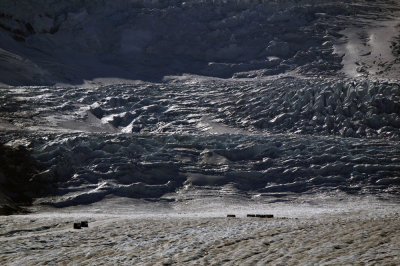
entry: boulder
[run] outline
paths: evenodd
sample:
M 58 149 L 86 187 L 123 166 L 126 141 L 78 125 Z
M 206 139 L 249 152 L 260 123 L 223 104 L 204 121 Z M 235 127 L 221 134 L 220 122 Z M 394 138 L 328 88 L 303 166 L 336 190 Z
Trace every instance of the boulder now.
M 80 227 L 88 227 L 88 221 L 81 221 L 80 225 L 82 226 Z

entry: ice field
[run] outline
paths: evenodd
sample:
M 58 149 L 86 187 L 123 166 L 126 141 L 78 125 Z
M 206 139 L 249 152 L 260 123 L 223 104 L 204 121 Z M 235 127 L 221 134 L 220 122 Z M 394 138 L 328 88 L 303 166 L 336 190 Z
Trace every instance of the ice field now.
M 56 1 L 28 1 L 0 1 L 0 214 L 0 265 L 84 264 L 199 265 L 395 265 L 399 260 L 400 124 L 400 1 L 395 1 L 229 0 L 180 1 L 176 0 Z M 89 221 L 89 228 L 72 229 L 73 222 Z M 249 213 L 275 215 L 272 219 L 246 217 Z M 227 214 L 235 214 L 237 218 L 226 218 Z

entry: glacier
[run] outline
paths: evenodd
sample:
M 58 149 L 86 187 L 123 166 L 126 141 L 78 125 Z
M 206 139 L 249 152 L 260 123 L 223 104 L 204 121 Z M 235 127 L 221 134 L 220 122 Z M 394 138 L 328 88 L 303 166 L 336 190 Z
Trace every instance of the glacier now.
M 344 193 L 350 196 L 377 195 L 383 198 L 397 197 L 400 184 L 400 108 L 399 59 L 400 37 L 398 16 L 400 9 L 399 1 L 293 1 L 244 0 L 164 1 L 160 0 L 74 1 L 5 1 L 0 2 L 0 141 L 5 163 L 0 167 L 0 203 L 8 210 L 19 209 L 19 205 L 63 207 L 92 204 L 111 197 L 133 198 L 164 202 L 181 202 L 210 197 L 234 197 L 265 201 L 328 193 Z
M 400 221 L 400 1 L 395 0 L 85 0 L 0 0 L 0 265 L 80 264 L 85 265 L 338 265 L 369 264 L 392 265 L 399 261 Z M 89 227 L 75 229 L 74 224 L 83 222 Z

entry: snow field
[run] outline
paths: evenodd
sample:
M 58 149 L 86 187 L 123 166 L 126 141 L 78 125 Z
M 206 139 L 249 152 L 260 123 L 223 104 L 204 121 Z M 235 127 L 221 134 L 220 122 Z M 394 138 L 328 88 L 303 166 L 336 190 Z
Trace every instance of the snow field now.
M 108 216 L 100 215 L 90 218 L 89 227 L 81 230 L 72 230 L 72 222 L 87 217 L 88 214 L 73 214 L 56 216 L 52 214 L 40 214 L 24 216 L 0 217 L 1 228 L 0 239 L 0 261 L 2 265 L 23 264 L 103 264 L 107 265 L 116 264 L 164 265 L 169 264 L 199 264 L 254 265 L 277 264 L 295 265 L 312 263 L 325 264 L 345 264 L 378 262 L 382 264 L 390 264 L 399 259 L 399 251 L 397 246 L 400 236 L 398 230 L 400 214 L 394 210 L 387 209 L 375 212 L 363 210 L 330 214 L 321 214 L 306 218 L 276 218 L 272 219 L 250 218 L 187 217 L 131 218 L 124 215 Z

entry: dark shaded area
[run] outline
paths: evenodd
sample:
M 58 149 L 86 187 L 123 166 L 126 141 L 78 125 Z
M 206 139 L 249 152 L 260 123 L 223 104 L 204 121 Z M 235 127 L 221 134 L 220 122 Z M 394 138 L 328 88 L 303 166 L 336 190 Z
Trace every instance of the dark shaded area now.
M 80 84 L 84 81 L 102 77 L 159 81 L 165 76 L 187 73 L 224 78 L 248 78 L 274 75 L 294 70 L 306 75 L 325 74 L 334 76 L 341 67 L 341 58 L 333 52 L 333 41 L 340 36 L 339 31 L 349 24 L 349 17 L 344 23 L 339 16 L 354 17 L 365 14 L 380 17 L 385 10 L 375 8 L 380 3 L 368 2 L 361 7 L 356 3 L 347 3 L 340 1 L 322 1 L 317 4 L 311 4 L 306 1 L 233 1 L 132 1 L 122 0 L 104 3 L 100 1 L 49 1 L 37 0 L 28 3 L 17 1 L 4 1 L 0 6 L 3 11 L 0 15 L 0 65 L 4 65 L 4 73 L 0 77 L 1 82 L 11 85 L 53 84 L 60 82 Z
M 32 204 L 32 199 L 36 189 L 31 179 L 33 175 L 37 172 L 37 164 L 31 156 L 29 151 L 23 146 L 19 146 L 16 148 L 9 147 L 4 145 L 0 145 L 0 215 L 9 215 L 15 213 L 23 213 L 27 211 L 22 207 L 27 206 Z

